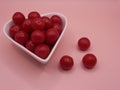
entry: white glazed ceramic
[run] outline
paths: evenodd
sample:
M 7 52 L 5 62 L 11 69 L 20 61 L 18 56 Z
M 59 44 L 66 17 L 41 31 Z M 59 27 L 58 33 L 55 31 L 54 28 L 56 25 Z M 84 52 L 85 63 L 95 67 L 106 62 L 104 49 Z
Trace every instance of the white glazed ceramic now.
M 66 29 L 67 25 L 67 20 L 65 16 L 59 13 L 52 12 L 54 13 L 49 13 L 41 15 L 42 16 L 46 16 L 51 17 L 53 15 L 58 15 L 62 18 L 63 24 L 63 30 L 56 43 L 50 53 L 46 59 L 43 59 L 39 57 L 24 47 L 11 38 L 9 34 L 9 29 L 13 23 L 12 20 L 10 20 L 4 25 L 3 30 L 4 33 L 7 38 L 14 44 L 19 48 L 20 48 L 28 54 L 34 58 L 38 61 L 44 64 L 48 62 L 53 54 L 62 37 Z

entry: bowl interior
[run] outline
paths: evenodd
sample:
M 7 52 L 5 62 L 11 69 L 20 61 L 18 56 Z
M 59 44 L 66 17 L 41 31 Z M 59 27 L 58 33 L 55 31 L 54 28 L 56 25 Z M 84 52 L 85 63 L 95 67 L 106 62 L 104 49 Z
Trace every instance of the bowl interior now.
M 46 59 L 43 59 L 39 57 L 24 47 L 11 38 L 9 34 L 9 29 L 13 24 L 12 20 L 10 20 L 4 25 L 3 30 L 4 33 L 7 38 L 14 44 L 19 48 L 20 48 L 28 54 L 34 58 L 38 61 L 44 64 L 48 62 L 50 59 L 55 50 L 63 35 L 66 29 L 67 24 L 67 20 L 65 16 L 59 13 L 57 13 L 53 12 L 53 13 L 42 14 L 41 16 L 45 16 L 50 17 L 53 15 L 59 15 L 61 18 L 63 22 L 63 30 L 57 41 L 52 49 L 50 53 Z

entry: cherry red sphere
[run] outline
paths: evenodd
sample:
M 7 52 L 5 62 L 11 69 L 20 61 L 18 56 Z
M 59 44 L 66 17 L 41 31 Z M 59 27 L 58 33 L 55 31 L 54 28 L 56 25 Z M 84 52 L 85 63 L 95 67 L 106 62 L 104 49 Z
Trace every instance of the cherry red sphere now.
M 32 20 L 32 28 L 35 30 L 43 30 L 45 26 L 45 22 L 40 18 L 36 18 Z
M 9 33 L 12 38 L 14 38 L 15 34 L 19 31 L 21 30 L 19 29 L 21 29 L 19 25 L 12 25 L 9 30 Z
M 20 25 L 24 22 L 25 18 L 24 14 L 20 12 L 17 12 L 13 14 L 12 19 L 15 24 Z
M 93 54 L 87 54 L 83 57 L 82 61 L 84 66 L 89 69 L 93 68 L 96 64 L 97 63 L 97 59 L 95 55 Z
M 30 33 L 33 31 L 32 26 L 31 20 L 27 19 L 22 23 L 22 27 L 25 32 Z
M 50 49 L 48 45 L 46 44 L 39 44 L 35 49 L 35 54 L 41 58 L 45 59 L 46 58 L 47 58 L 50 52 Z
M 28 41 L 29 37 L 27 33 L 23 31 L 18 31 L 15 35 L 15 41 L 21 44 L 22 45 L 26 45 L 24 44 Z
M 42 19 L 45 24 L 45 27 L 43 28 L 47 29 L 51 28 L 53 26 L 52 22 L 50 18 L 46 16 L 43 16 Z
M 36 45 L 31 41 L 33 40 L 28 40 L 25 45 L 26 48 L 32 52 L 34 52 Z
M 58 40 L 59 36 L 59 35 L 58 31 L 54 28 L 51 28 L 49 29 L 45 32 L 46 42 L 51 45 L 54 45 L 57 40 Z
M 71 56 L 65 55 L 60 59 L 60 67 L 64 70 L 69 70 L 73 67 L 74 63 L 73 58 Z
M 41 30 L 36 30 L 32 32 L 31 35 L 31 39 L 33 43 L 37 44 L 44 43 L 45 39 L 45 35 L 44 32 L 40 31 Z
M 37 11 L 33 11 L 28 14 L 28 19 L 32 20 L 36 18 L 40 18 L 41 17 L 39 13 Z
M 85 51 L 90 47 L 90 41 L 87 37 L 83 37 L 79 39 L 78 42 L 78 46 L 80 50 Z
M 57 23 L 56 22 L 53 26 L 53 28 L 54 28 L 58 31 L 59 35 L 62 33 L 62 25 L 61 25 Z
M 51 18 L 51 19 L 53 23 L 57 23 L 61 25 L 62 25 L 62 21 L 61 17 L 57 15 L 53 15 Z

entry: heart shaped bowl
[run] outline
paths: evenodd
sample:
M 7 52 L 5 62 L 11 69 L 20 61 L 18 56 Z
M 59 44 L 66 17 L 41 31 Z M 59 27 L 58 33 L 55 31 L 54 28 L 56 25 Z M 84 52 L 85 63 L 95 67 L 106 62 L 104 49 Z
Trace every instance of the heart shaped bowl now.
M 13 24 L 12 20 L 10 20 L 4 25 L 3 30 L 4 33 L 7 38 L 15 45 L 19 48 L 21 49 L 36 60 L 44 64 L 48 62 L 53 54 L 59 43 L 66 29 L 67 25 L 67 19 L 64 15 L 60 13 L 53 12 L 51 13 L 43 14 L 40 16 L 44 16 L 51 17 L 53 15 L 59 15 L 61 17 L 63 24 L 63 30 L 61 34 L 55 44 L 50 53 L 46 59 L 43 59 L 39 57 L 27 49 L 23 46 L 18 43 L 10 37 L 9 33 L 9 29 Z

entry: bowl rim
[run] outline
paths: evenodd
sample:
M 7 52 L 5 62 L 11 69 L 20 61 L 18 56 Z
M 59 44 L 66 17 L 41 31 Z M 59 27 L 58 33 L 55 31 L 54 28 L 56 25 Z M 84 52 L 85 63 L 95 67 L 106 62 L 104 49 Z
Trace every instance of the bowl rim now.
M 41 14 L 41 16 L 46 16 L 59 15 L 62 19 L 63 21 L 64 19 L 64 27 L 62 32 L 54 46 L 50 52 L 50 53 L 47 58 L 43 59 L 36 55 L 32 52 L 27 49 L 18 43 L 9 36 L 8 31 L 6 28 L 7 28 L 7 24 L 8 26 L 11 22 L 12 24 L 12 19 L 8 20 L 4 25 L 3 28 L 3 32 L 4 34 L 7 38 L 8 39 L 13 43 L 15 43 L 13 44 L 20 48 L 32 57 L 38 61 L 44 64 L 45 64 L 49 61 L 55 50 L 58 45 L 58 44 L 60 41 L 62 37 L 66 30 L 67 26 L 67 20 L 66 16 L 60 13 L 55 12 L 51 12 L 49 13 Z

